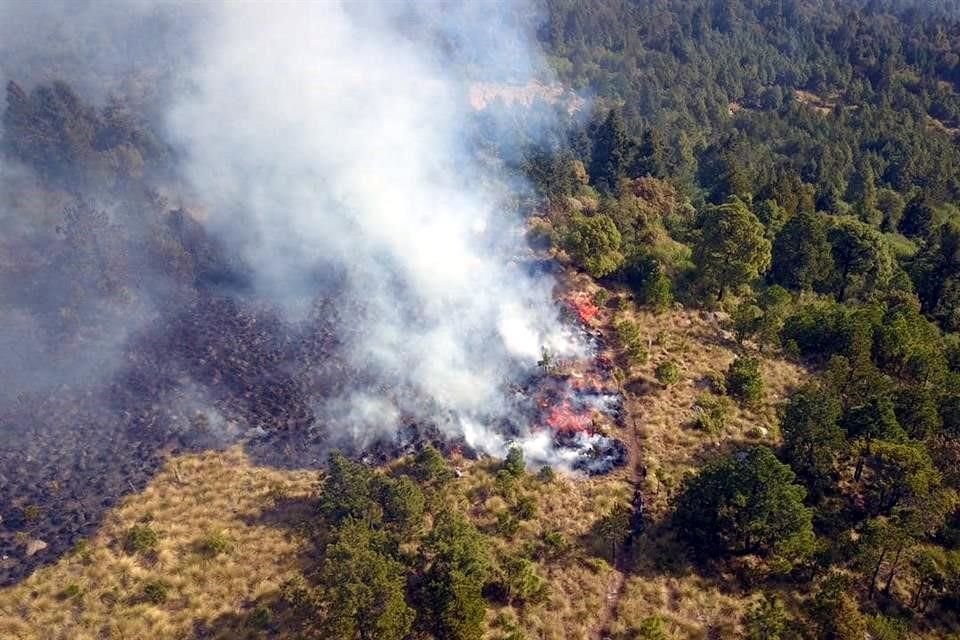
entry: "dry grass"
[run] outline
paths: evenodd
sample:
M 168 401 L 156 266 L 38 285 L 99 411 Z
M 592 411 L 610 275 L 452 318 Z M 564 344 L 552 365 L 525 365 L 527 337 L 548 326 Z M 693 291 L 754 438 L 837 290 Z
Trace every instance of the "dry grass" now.
M 131 495 L 107 517 L 98 533 L 74 552 L 17 585 L 0 591 L 0 638 L 71 640 L 127 638 L 154 639 L 188 637 L 197 622 L 207 623 L 243 611 L 246 603 L 276 590 L 280 583 L 298 572 L 303 542 L 289 528 L 263 521 L 262 513 L 271 510 L 277 496 L 306 497 L 315 487 L 316 473 L 255 468 L 238 449 L 222 453 L 206 453 L 173 458 L 142 494 Z M 154 551 L 130 554 L 122 548 L 128 530 L 136 523 L 146 524 L 160 535 Z M 151 581 L 167 584 L 167 600 L 158 604 L 144 601 L 143 590 Z M 202 544 L 211 538 L 229 541 L 221 553 L 214 554 Z

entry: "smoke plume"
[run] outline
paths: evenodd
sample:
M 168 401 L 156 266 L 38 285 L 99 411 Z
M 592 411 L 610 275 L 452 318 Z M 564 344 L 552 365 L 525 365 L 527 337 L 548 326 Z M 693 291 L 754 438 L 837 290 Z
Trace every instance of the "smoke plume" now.
M 345 433 L 364 442 L 393 432 L 403 417 L 429 415 L 439 427 L 493 453 L 502 453 L 504 441 L 489 434 L 489 425 L 511 417 L 512 405 L 505 398 L 509 385 L 534 368 L 544 346 L 561 354 L 575 348 L 558 324 L 549 280 L 529 274 L 517 215 L 503 207 L 506 185 L 496 172 L 478 163 L 463 141 L 468 108 L 464 78 L 427 43 L 399 32 L 391 15 L 334 4 L 285 4 L 232 6 L 213 17 L 187 81 L 188 91 L 171 107 L 168 134 L 184 155 L 183 174 L 210 212 L 204 223 L 239 251 L 252 268 L 256 294 L 277 303 L 291 319 L 303 315 L 319 292 L 329 292 L 347 312 L 342 319 L 350 370 L 370 373 L 371 386 L 351 385 L 320 413 L 334 439 Z M 537 67 L 518 34 L 490 28 L 498 13 L 448 7 L 441 9 L 440 36 L 470 47 L 472 73 L 499 74 L 500 67 L 482 68 L 502 55 L 477 55 L 486 45 L 483 34 L 501 33 L 497 39 L 511 41 L 512 74 Z

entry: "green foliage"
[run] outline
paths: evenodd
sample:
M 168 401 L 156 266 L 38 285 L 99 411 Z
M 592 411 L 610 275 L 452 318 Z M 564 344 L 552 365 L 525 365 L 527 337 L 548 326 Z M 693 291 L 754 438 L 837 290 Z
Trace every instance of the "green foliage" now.
M 322 515 L 333 523 L 338 523 L 348 518 L 359 519 L 371 518 L 375 519 L 380 516 L 374 511 L 373 490 L 373 472 L 361 464 L 350 460 L 340 452 L 334 451 L 328 456 L 326 476 L 323 481 L 319 503 L 319 509 Z
M 273 621 L 273 616 L 271 611 L 268 607 L 261 605 L 255 608 L 249 615 L 247 619 L 247 626 L 256 629 L 264 630 L 269 628 Z
M 824 221 L 822 215 L 803 212 L 791 219 L 777 236 L 773 246 L 771 277 L 773 281 L 787 288 L 798 290 L 811 290 L 828 284 L 833 276 L 833 259 Z
M 416 455 L 412 469 L 413 475 L 416 479 L 422 483 L 431 483 L 442 482 L 450 477 L 451 472 L 444 457 L 432 445 L 425 445 Z
M 532 520 L 536 518 L 538 508 L 536 498 L 532 495 L 527 494 L 519 497 L 513 509 L 514 514 L 521 520 Z
M 863 640 L 867 629 L 865 619 L 852 595 L 849 580 L 846 576 L 834 573 L 826 577 L 821 583 L 809 607 L 810 617 L 817 627 L 819 637 L 840 640 Z
M 403 565 L 383 552 L 380 539 L 367 522 L 349 519 L 342 522 L 336 532 L 334 541 L 327 548 L 318 581 L 328 607 L 322 622 L 328 637 L 341 638 L 367 638 L 379 640 L 399 640 L 407 636 L 412 626 L 415 615 L 414 611 L 406 602 L 406 574 Z
M 649 355 L 638 324 L 628 319 L 622 319 L 615 324 L 619 341 L 623 347 L 626 354 L 632 364 L 640 364 L 645 363 Z
M 395 479 L 389 478 L 383 478 L 379 480 L 378 497 L 383 513 L 383 519 L 386 524 L 398 531 L 408 535 L 417 531 L 420 527 L 424 517 L 426 501 L 423 493 L 419 486 L 408 477 L 404 476 Z
M 906 502 L 918 504 L 929 498 L 932 492 L 940 486 L 942 478 L 939 472 L 935 467 L 926 449 L 922 444 L 875 441 L 864 447 L 867 466 L 872 470 L 872 474 L 863 475 L 867 499 L 873 513 L 889 513 L 897 506 Z
M 138 524 L 133 526 L 126 532 L 123 543 L 123 547 L 126 552 L 130 554 L 139 553 L 146 553 L 155 550 L 160 537 L 157 531 L 152 528 L 149 524 Z
M 838 295 L 839 300 L 843 301 L 852 295 L 861 299 L 867 299 L 885 289 L 893 281 L 895 263 L 888 246 L 877 229 L 854 219 L 846 218 L 838 218 L 830 228 L 828 232 L 835 269 L 835 283 L 833 289 Z
M 197 548 L 202 554 L 213 557 L 230 551 L 235 546 L 233 542 L 223 530 L 210 530 L 197 542 Z
M 734 198 L 722 205 L 709 207 L 702 212 L 699 219 L 700 236 L 694 248 L 693 259 L 697 266 L 701 282 L 707 287 L 717 292 L 717 298 L 722 299 L 725 291 L 750 284 L 769 267 L 771 246 L 769 240 L 765 237 L 763 225 L 741 200 Z
M 658 364 L 655 370 L 655 376 L 660 383 L 666 387 L 672 386 L 678 383 L 681 379 L 681 373 L 677 364 L 671 360 L 665 360 Z
M 576 214 L 571 218 L 569 226 L 562 240 L 562 246 L 576 263 L 586 270 L 593 277 L 600 278 L 608 275 L 619 269 L 625 259 L 620 250 L 621 234 L 612 220 L 606 215 L 587 216 Z
M 431 560 L 424 577 L 423 591 L 419 600 L 419 609 L 424 616 L 427 628 L 436 636 L 453 640 L 479 640 L 483 634 L 486 605 L 481 594 L 490 570 L 490 563 L 485 543 L 480 533 L 460 515 L 440 514 L 433 530 L 425 542 L 424 553 Z
M 789 551 L 790 560 L 798 560 L 810 552 L 813 535 L 811 513 L 803 504 L 807 491 L 795 482 L 795 475 L 789 467 L 779 462 L 768 447 L 761 446 L 722 458 L 704 467 L 699 474 L 688 481 L 678 501 L 674 519 L 677 531 L 699 553 L 710 555 L 733 553 L 755 553 L 766 554 Z
M 927 236 L 932 229 L 936 213 L 924 194 L 918 193 L 907 203 L 898 227 L 905 236 L 923 238 Z
M 659 616 L 654 615 L 643 619 L 633 632 L 632 637 L 638 640 L 668 640 L 670 636 L 668 636 L 663 619 Z
M 737 357 L 731 364 L 726 373 L 726 388 L 728 394 L 747 404 L 754 404 L 760 401 L 763 395 L 763 379 L 759 359 L 751 357 Z
M 170 586 L 165 582 L 161 580 L 150 580 L 143 585 L 142 592 L 142 597 L 145 602 L 158 605 L 163 603 L 168 599 Z
M 781 599 L 775 595 L 764 594 L 760 600 L 753 605 L 745 615 L 743 620 L 747 640 L 780 640 L 784 638 L 788 620 L 786 610 Z
M 596 521 L 593 527 L 594 533 L 600 541 L 609 547 L 611 554 L 611 561 L 616 559 L 617 551 L 627 540 L 632 531 L 631 525 L 632 511 L 627 505 L 618 502 L 611 510 Z
M 523 452 L 520 447 L 514 446 L 509 449 L 503 464 L 503 469 L 513 476 L 517 478 L 523 477 L 526 472 L 526 465 Z
M 709 434 L 714 435 L 721 433 L 725 427 L 730 416 L 731 408 L 731 402 L 727 397 L 706 393 L 697 397 L 694 406 L 696 427 Z
M 510 556 L 501 561 L 502 575 L 502 585 L 509 601 L 516 603 L 536 602 L 543 599 L 547 591 L 547 582 L 537 573 L 535 564 L 522 557 Z
M 783 437 L 783 452 L 786 459 L 797 474 L 816 495 L 821 495 L 832 486 L 835 463 L 845 444 L 844 434 L 839 425 L 841 407 L 838 399 L 831 391 L 812 383 L 793 394 L 780 412 L 780 424 Z
M 866 623 L 870 636 L 873 640 L 907 640 L 910 636 L 908 623 L 905 621 L 891 618 L 881 615 L 867 617 Z
M 548 465 L 544 465 L 544 466 L 540 468 L 537 474 L 537 477 L 541 482 L 548 483 L 552 482 L 556 478 L 556 473 L 552 466 Z

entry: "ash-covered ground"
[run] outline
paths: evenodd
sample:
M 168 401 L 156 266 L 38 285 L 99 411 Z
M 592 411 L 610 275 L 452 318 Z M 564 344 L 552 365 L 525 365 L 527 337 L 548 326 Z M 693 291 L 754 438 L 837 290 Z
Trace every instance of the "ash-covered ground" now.
M 0 455 L 0 584 L 14 583 L 42 564 L 54 560 L 95 531 L 104 514 L 124 496 L 142 490 L 168 454 L 242 443 L 257 465 L 318 468 L 334 446 L 374 464 L 414 450 L 425 442 L 475 455 L 521 445 L 532 463 L 554 463 L 584 473 L 603 473 L 626 461 L 625 445 L 607 435 L 623 417 L 622 398 L 614 387 L 602 340 L 573 305 L 565 323 L 572 335 L 586 347 L 583 358 L 546 362 L 516 380 L 504 380 L 504 394 L 514 406 L 499 423 L 472 430 L 470 425 L 444 423 L 463 419 L 437 412 L 429 398 L 415 398 L 418 390 L 397 384 L 376 371 L 359 369 L 342 355 L 341 345 L 363 336 L 349 335 L 349 327 L 362 327 L 363 303 L 331 296 L 319 298 L 302 318 L 293 323 L 268 305 L 240 296 L 219 294 L 217 280 L 171 295 L 149 323 L 133 334 L 119 349 L 119 367 L 106 378 L 74 379 L 52 387 L 22 391 L 0 404 L 0 420 L 5 438 Z M 332 422 L 327 400 L 359 391 L 387 399 L 408 412 L 398 412 L 397 424 L 384 425 L 384 435 L 365 443 L 342 437 L 343 426 Z M 59 336 L 65 365 L 84 339 L 61 326 Z M 168 213 L 168 223 L 175 231 L 194 224 L 183 210 Z

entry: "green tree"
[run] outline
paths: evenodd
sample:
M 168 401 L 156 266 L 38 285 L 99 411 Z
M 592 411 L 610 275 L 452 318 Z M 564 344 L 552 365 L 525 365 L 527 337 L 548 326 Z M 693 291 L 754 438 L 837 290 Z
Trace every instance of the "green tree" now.
M 406 601 L 406 578 L 404 566 L 380 550 L 381 544 L 367 523 L 349 519 L 341 524 L 335 535 L 335 541 L 327 547 L 319 579 L 327 603 L 323 625 L 329 637 L 364 640 L 400 640 L 408 635 L 416 614 Z
M 900 230 L 905 236 L 921 238 L 926 237 L 932 229 L 935 217 L 935 211 L 924 194 L 918 193 L 908 202 L 899 225 Z
M 523 452 L 521 448 L 517 446 L 512 446 L 509 450 L 503 464 L 503 468 L 511 475 L 518 478 L 524 476 L 526 469 L 526 465 Z
M 796 473 L 817 496 L 821 495 L 832 487 L 835 462 L 845 444 L 844 434 L 839 425 L 841 407 L 838 398 L 827 389 L 815 384 L 811 384 L 794 393 L 780 411 L 780 422 L 783 439 L 784 456 Z
M 725 375 L 727 393 L 745 403 L 754 404 L 760 401 L 763 395 L 763 380 L 759 359 L 752 357 L 737 357 L 731 364 Z
M 934 466 L 928 452 L 922 444 L 876 441 L 870 444 L 865 463 L 873 473 L 863 474 L 862 480 L 871 512 L 875 514 L 888 514 L 896 507 L 906 502 L 917 504 L 930 496 L 941 484 L 941 476 Z
M 441 482 L 449 478 L 451 473 L 446 461 L 440 452 L 433 446 L 429 444 L 420 449 L 413 460 L 412 471 L 413 476 L 422 483 L 430 483 Z
M 610 193 L 617 191 L 621 179 L 625 176 L 632 160 L 631 142 L 627 133 L 622 113 L 617 109 L 610 109 L 601 123 L 594 125 L 592 133 L 593 149 L 589 169 L 589 173 L 595 186 L 603 192 Z
M 479 640 L 483 635 L 486 604 L 481 594 L 490 570 L 490 560 L 484 539 L 474 526 L 458 514 L 443 513 L 439 516 L 433 530 L 425 541 L 423 550 L 428 566 L 425 572 L 419 609 L 423 612 L 425 626 L 435 637 L 456 640 Z
M 912 274 L 923 311 L 937 319 L 947 330 L 954 331 L 960 329 L 960 224 L 951 221 L 940 226 L 928 239 L 915 258 L 912 270 Z
M 616 561 L 617 552 L 621 545 L 625 544 L 631 534 L 632 510 L 626 504 L 618 503 L 611 510 L 596 521 L 593 528 L 595 534 L 601 542 L 609 546 L 611 553 L 611 561 Z
M 877 200 L 877 207 L 881 212 L 883 220 L 881 226 L 882 230 L 886 232 L 895 232 L 898 228 L 900 221 L 902 218 L 906 204 L 902 196 L 897 192 L 891 189 L 883 188 L 878 191 Z
M 766 270 L 770 263 L 770 242 L 765 238 L 763 226 L 740 199 L 733 198 L 725 204 L 706 208 L 699 217 L 700 235 L 694 247 L 693 258 L 698 269 L 701 280 L 707 287 L 716 291 L 718 300 L 722 299 L 727 290 L 739 287 L 750 283 Z
M 614 222 L 606 215 L 585 216 L 577 214 L 573 216 L 562 242 L 563 249 L 593 277 L 600 278 L 615 272 L 624 263 L 624 257 L 620 250 L 621 244 L 621 235 Z
M 847 200 L 854 203 L 854 211 L 860 220 L 872 226 L 879 226 L 882 221 L 883 213 L 878 209 L 877 202 L 878 197 L 876 183 L 876 178 L 873 168 L 866 159 L 862 158 L 858 164 L 857 169 L 848 185 Z
M 863 640 L 866 632 L 866 623 L 857 603 L 851 594 L 850 580 L 842 574 L 834 573 L 829 575 L 822 581 L 809 606 L 811 618 L 817 627 L 818 637 L 827 640 Z
M 794 482 L 796 477 L 790 467 L 779 462 L 769 448 L 761 446 L 721 458 L 705 466 L 700 473 L 688 481 L 678 501 L 674 522 L 678 533 L 697 550 L 712 555 L 726 553 L 773 553 L 788 555 L 788 560 L 800 559 L 810 552 L 813 538 L 811 511 L 803 505 L 807 490 Z
M 395 479 L 385 477 L 378 480 L 378 499 L 382 509 L 384 523 L 405 535 L 416 532 L 422 524 L 425 511 L 425 498 L 421 489 L 411 478 L 405 476 Z
M 833 261 L 830 244 L 827 237 L 826 227 L 820 215 L 807 212 L 801 212 L 789 221 L 777 236 L 773 248 L 773 256 L 771 274 L 773 281 L 787 288 L 798 290 L 810 290 L 829 282 L 833 273 Z
M 328 456 L 326 475 L 321 489 L 319 508 L 322 515 L 334 524 L 349 518 L 379 520 L 373 493 L 373 473 L 369 468 L 350 460 L 340 452 L 335 451 Z
M 865 298 L 887 286 L 892 281 L 894 270 L 894 261 L 884 239 L 876 229 L 857 220 L 842 217 L 829 229 L 828 236 L 831 243 L 833 260 L 836 268 L 835 289 L 840 300 L 844 302 L 851 293 L 860 297 Z

